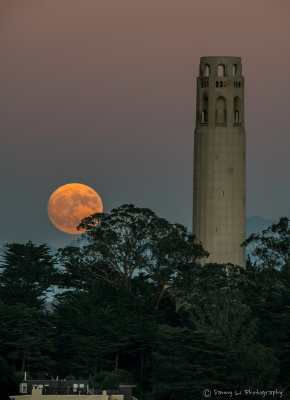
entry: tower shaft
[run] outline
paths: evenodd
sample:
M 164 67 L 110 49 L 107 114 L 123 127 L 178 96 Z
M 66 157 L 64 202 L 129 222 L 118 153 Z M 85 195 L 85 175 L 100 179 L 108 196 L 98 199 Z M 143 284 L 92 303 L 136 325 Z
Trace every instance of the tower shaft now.
M 194 180 L 193 231 L 197 239 L 210 254 L 206 262 L 225 263 L 232 263 L 236 265 L 245 266 L 245 248 L 240 246 L 246 240 L 246 211 L 245 162 L 244 95 L 244 81 L 240 57 L 202 57 L 200 64 L 200 74 L 197 81 L 196 124 L 194 136 Z

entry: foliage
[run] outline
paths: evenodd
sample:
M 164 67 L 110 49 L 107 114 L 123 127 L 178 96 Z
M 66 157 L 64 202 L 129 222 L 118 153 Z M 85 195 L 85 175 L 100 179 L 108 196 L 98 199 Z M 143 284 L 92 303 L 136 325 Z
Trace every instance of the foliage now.
M 51 369 L 54 363 L 51 357 L 54 351 L 53 336 L 53 330 L 51 320 L 43 311 L 35 308 L 30 308 L 23 304 L 19 304 L 12 306 L 8 306 L 0 301 L 0 352 L 9 362 L 13 362 L 19 372 L 27 371 L 38 376 L 42 376 Z
M 146 336 L 150 344 L 154 322 L 150 317 L 145 318 L 145 309 L 142 313 L 142 304 L 128 295 L 127 291 L 117 291 L 109 286 L 102 286 L 97 291 L 89 292 L 78 292 L 70 294 L 57 305 L 55 311 L 55 323 L 58 340 L 58 375 L 63 376 L 68 370 L 76 376 L 86 376 L 88 371 L 94 375 L 103 370 L 119 369 L 119 365 L 126 364 L 124 360 L 128 354 L 134 355 L 139 352 L 139 343 L 144 343 Z
M 262 340 L 263 344 L 259 342 L 263 333 L 259 330 L 265 328 L 264 323 L 260 327 L 262 305 L 258 301 L 258 289 L 256 284 L 250 280 L 247 272 L 235 266 L 227 265 L 208 264 L 203 267 L 197 268 L 192 278 L 191 290 L 183 294 L 182 306 L 180 311 L 185 314 L 195 329 L 204 329 L 212 337 L 214 332 L 219 334 L 232 354 L 232 385 L 239 384 L 251 387 L 275 382 L 279 371 L 279 363 L 274 350 L 269 347 L 271 343 Z M 247 301 L 255 295 L 255 306 L 259 308 L 254 312 Z M 268 326 L 270 321 L 267 321 Z
M 93 389 L 96 389 L 101 390 L 99 389 L 113 390 L 119 387 L 119 385 L 123 384 L 127 385 L 132 384 L 136 383 L 135 382 L 132 376 L 128 371 L 120 369 L 116 369 L 112 371 L 103 371 L 89 379 L 90 385 Z
M 236 346 L 238 341 L 243 340 L 246 345 L 249 336 L 252 336 L 255 328 L 255 321 L 251 320 L 251 310 L 243 301 L 244 296 L 243 292 L 248 283 L 244 272 L 237 267 L 214 264 L 206 264 L 205 266 L 196 268 L 195 273 L 192 278 L 190 290 L 182 291 L 178 293 L 178 297 L 182 305 L 182 311 L 187 315 L 188 319 L 196 329 L 217 330 L 226 338 L 227 342 L 230 347 Z
M 55 261 L 49 253 L 49 248 L 45 243 L 38 246 L 29 241 L 25 244 L 14 243 L 6 244 L 3 259 L 0 265 L 2 269 L 0 276 L 0 297 L 7 305 L 25 304 L 30 307 L 44 307 L 45 296 L 53 284 L 56 283 L 57 273 L 57 269 L 55 266 Z
M 16 394 L 18 393 L 18 388 L 23 376 L 22 374 L 16 372 L 14 366 L 12 367 L 6 362 L 4 358 L 0 356 L 0 389 L 1 387 L 0 396 L 0 400 L 7 400 L 9 399 L 9 395 Z
M 150 209 L 137 208 L 132 205 L 123 205 L 109 213 L 95 214 L 83 220 L 79 227 L 87 230 L 86 236 L 89 240 L 89 244 L 80 248 L 66 248 L 60 252 L 60 261 L 67 272 L 66 282 L 76 282 L 77 287 L 95 289 L 98 281 L 105 282 L 120 288 L 124 287 L 131 291 L 133 277 L 141 273 L 150 276 L 150 280 L 155 283 L 158 294 L 156 300 L 157 307 L 163 296 L 166 285 L 180 274 L 185 278 L 185 272 L 189 271 L 194 260 L 206 254 L 200 245 L 194 243 L 194 238 L 185 227 L 179 224 L 172 224 L 162 218 L 157 217 Z
M 243 244 L 249 247 L 255 268 L 264 269 L 275 269 L 289 272 L 290 268 L 290 223 L 288 218 L 284 217 L 285 218 L 280 218 L 279 223 L 272 225 L 261 233 L 253 234 Z
M 160 325 L 158 331 L 158 338 L 153 350 L 152 371 L 152 387 L 151 398 L 155 400 L 181 400 L 185 398 L 192 399 L 201 397 L 203 389 L 210 387 L 215 387 L 226 388 L 228 381 L 227 377 L 230 371 L 230 355 L 221 336 L 217 332 L 212 331 L 210 336 L 205 330 L 195 330 L 183 327 L 175 327 L 167 325 Z
M 7 245 L 1 266 L 0 291 L 0 380 L 7 393 L 15 390 L 19 376 L 16 371 L 28 371 L 33 379 L 48 376 L 88 378 L 95 389 L 116 389 L 120 383 L 137 383 L 136 396 L 143 399 L 161 400 L 200 399 L 205 388 L 225 390 L 246 388 L 261 389 L 285 388 L 289 385 L 290 363 L 289 219 L 284 218 L 260 234 L 251 236 L 246 242 L 252 251 L 245 270 L 232 265 L 207 264 L 200 267 L 198 259 L 207 255 L 199 244 L 195 244 L 193 235 L 184 227 L 159 218 L 150 210 L 124 205 L 106 214 L 96 214 L 83 220 L 82 224 L 87 230 L 87 244 L 77 248 L 68 247 L 60 251 L 61 272 L 57 269 L 46 245 L 38 246 L 32 243 Z M 53 284 L 70 290 L 57 294 L 53 310 L 45 311 L 45 297 Z

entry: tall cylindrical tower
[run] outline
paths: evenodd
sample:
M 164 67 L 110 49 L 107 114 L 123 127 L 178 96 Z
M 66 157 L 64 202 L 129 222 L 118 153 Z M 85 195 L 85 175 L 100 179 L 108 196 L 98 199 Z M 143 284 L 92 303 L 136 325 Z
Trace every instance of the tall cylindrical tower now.
M 244 82 L 240 57 L 202 57 L 200 63 L 200 72 L 197 81 L 196 124 L 194 136 L 194 178 L 193 231 L 197 239 L 210 254 L 206 262 L 225 263 L 232 263 L 236 265 L 245 266 L 245 248 L 240 245 L 246 238 L 246 232 L 245 143 L 244 112 Z

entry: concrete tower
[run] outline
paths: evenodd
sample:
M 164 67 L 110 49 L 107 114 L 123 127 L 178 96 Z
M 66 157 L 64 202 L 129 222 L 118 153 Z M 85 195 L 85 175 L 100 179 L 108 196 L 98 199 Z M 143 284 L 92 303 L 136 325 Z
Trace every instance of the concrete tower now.
M 194 182 L 193 231 L 197 239 L 210 254 L 206 262 L 225 263 L 232 263 L 236 265 L 245 266 L 245 249 L 239 245 L 246 239 L 245 192 L 245 139 L 244 116 L 244 82 L 240 57 L 202 57 L 200 63 L 200 71 L 197 83 L 196 124 L 194 139 Z

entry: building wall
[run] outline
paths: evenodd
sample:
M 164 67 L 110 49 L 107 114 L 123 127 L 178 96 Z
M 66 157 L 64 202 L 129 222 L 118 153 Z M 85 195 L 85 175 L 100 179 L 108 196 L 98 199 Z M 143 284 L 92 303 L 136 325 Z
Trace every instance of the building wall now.
M 10 396 L 10 400 L 66 400 L 118 400 L 124 400 L 124 396 L 122 395 L 107 395 L 105 390 L 102 395 L 42 395 L 42 389 L 37 388 L 32 388 L 32 395 L 22 396 L 24 395 L 16 396 Z
M 210 254 L 206 262 L 229 263 L 245 266 L 245 249 L 240 246 L 246 238 L 245 142 L 246 138 L 244 124 L 244 79 L 241 74 L 242 70 L 240 57 L 202 57 L 200 65 L 200 75 L 197 79 L 197 95 L 196 126 L 194 140 L 194 178 L 193 231 L 197 239 Z M 218 76 L 218 70 L 224 70 L 224 76 Z
M 49 395 L 41 396 L 43 395 L 38 396 L 28 395 L 29 396 L 24 395 L 25 396 L 21 395 L 17 396 L 10 396 L 10 400 L 124 400 L 124 396 L 122 395 L 109 395 L 111 396 L 105 395 Z
M 46 396 L 39 395 L 41 396 L 35 395 L 21 395 L 17 396 L 10 396 L 10 400 L 40 400 L 38 399 L 45 400 L 97 400 L 123 400 L 123 396 L 121 395 L 114 395 L 110 396 L 106 395 L 44 395 Z

